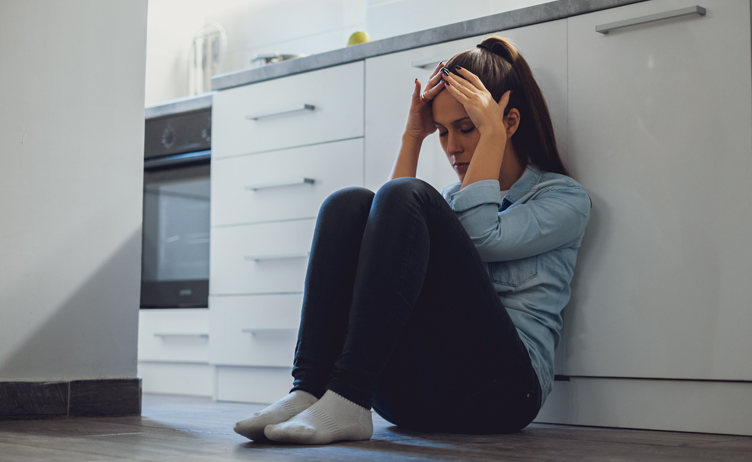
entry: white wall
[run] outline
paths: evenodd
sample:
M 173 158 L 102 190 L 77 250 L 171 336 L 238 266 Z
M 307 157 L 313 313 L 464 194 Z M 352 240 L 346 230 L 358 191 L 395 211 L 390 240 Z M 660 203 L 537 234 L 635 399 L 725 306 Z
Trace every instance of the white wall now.
M 377 40 L 543 3 L 547 0 L 468 0 L 460 2 L 452 0 L 149 0 L 146 106 L 188 95 L 188 58 L 193 35 L 204 23 L 217 22 L 225 28 L 228 38 L 227 59 L 220 74 L 254 67 L 250 62 L 256 54 L 274 52 L 296 54 L 315 54 L 346 47 L 349 36 L 356 31 L 366 31 Z
M 147 0 L 0 0 L 0 203 L 0 381 L 40 381 L 136 377 L 137 339 L 140 277 L 144 124 L 144 88 Z

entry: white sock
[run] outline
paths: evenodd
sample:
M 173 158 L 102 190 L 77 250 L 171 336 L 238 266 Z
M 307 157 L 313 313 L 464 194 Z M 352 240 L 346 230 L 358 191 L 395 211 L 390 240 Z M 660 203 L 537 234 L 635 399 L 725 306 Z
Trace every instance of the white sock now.
M 260 411 L 255 413 L 248 419 L 237 422 L 233 431 L 252 440 L 266 439 L 264 435 L 264 429 L 267 425 L 280 423 L 289 419 L 314 404 L 318 399 L 313 395 L 302 390 L 294 390 L 294 391 Z
M 274 441 L 307 444 L 326 444 L 337 441 L 369 440 L 373 434 L 373 427 L 371 411 L 328 389 L 320 400 L 291 419 L 279 424 L 267 426 L 264 432 L 266 437 Z

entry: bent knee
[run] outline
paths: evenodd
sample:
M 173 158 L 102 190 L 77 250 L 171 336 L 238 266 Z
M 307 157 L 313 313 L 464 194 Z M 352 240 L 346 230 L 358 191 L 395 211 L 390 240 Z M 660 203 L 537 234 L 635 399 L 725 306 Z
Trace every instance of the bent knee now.
M 433 186 L 423 180 L 413 177 L 402 177 L 388 181 L 378 190 L 376 194 L 381 197 L 386 196 L 401 199 L 412 197 L 418 198 L 427 196 L 433 194 L 440 194 Z
M 364 206 L 370 207 L 370 205 L 373 200 L 375 193 L 367 188 L 356 186 L 339 189 L 330 194 L 324 201 L 321 207 L 322 209 L 326 207 L 335 207 L 339 208 L 343 207 L 349 209 L 353 207 Z

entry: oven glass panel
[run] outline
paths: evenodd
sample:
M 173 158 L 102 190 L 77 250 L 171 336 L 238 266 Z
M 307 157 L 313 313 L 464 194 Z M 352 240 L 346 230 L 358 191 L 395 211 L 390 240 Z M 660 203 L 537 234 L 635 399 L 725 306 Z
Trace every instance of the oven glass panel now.
M 145 171 L 142 276 L 142 307 L 173 307 L 206 306 L 202 287 L 206 285 L 208 291 L 210 224 L 210 165 L 176 167 L 154 171 Z

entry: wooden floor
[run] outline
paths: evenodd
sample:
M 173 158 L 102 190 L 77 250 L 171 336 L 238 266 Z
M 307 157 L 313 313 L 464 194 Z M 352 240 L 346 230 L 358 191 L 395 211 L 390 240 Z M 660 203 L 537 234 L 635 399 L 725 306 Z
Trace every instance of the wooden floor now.
M 403 430 L 373 414 L 375 431 L 372 440 L 315 446 L 254 443 L 231 431 L 235 422 L 246 418 L 265 405 L 214 402 L 207 398 L 144 394 L 142 417 L 87 418 L 35 421 L 0 421 L 0 462 L 23 461 L 89 462 L 98 461 L 218 461 L 243 460 L 266 461 L 428 461 L 443 460 L 466 461 L 543 461 L 751 461 L 752 457 L 752 437 L 578 427 L 533 424 L 520 433 L 508 435 L 472 435 L 416 432 Z

